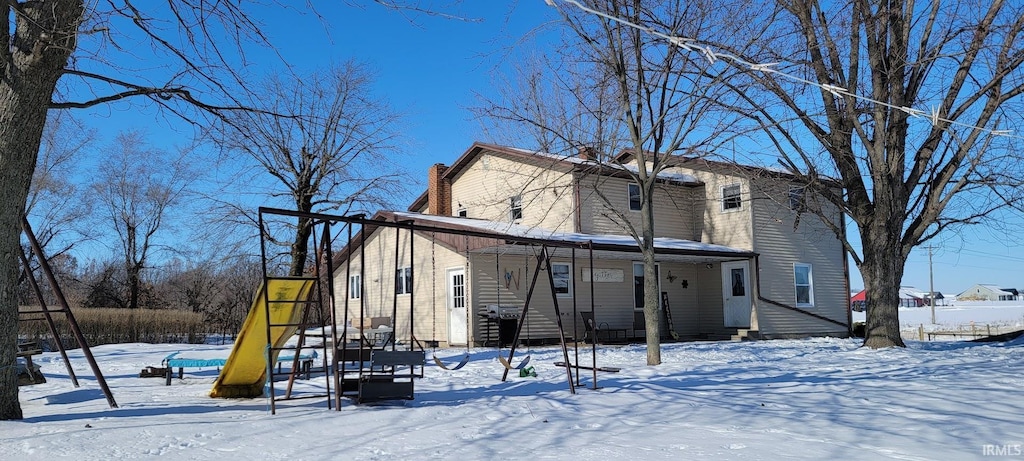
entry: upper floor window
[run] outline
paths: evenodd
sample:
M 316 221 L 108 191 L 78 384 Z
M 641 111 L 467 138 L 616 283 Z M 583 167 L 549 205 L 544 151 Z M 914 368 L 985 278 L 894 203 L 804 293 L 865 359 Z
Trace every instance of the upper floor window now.
M 468 215 L 468 210 L 465 208 L 459 208 L 457 211 L 457 216 L 460 217 L 467 217 Z
M 411 267 L 404 267 L 397 269 L 396 274 L 395 286 L 396 288 L 396 294 L 408 294 L 412 292 L 412 271 Z
M 724 211 L 740 209 L 742 205 L 741 190 L 740 184 L 734 184 L 730 185 L 722 186 L 722 210 Z
M 811 265 L 803 263 L 794 263 L 794 274 L 796 301 L 796 307 L 813 307 L 813 285 Z
M 517 195 L 510 198 L 510 220 L 514 222 L 522 219 L 522 195 Z
M 568 297 L 572 295 L 571 290 L 572 273 L 570 264 L 566 263 L 551 263 L 552 278 L 554 283 L 555 294 L 560 297 Z
M 349 285 L 349 299 L 357 299 L 361 298 L 361 282 L 360 275 L 356 274 L 350 276 Z
M 641 192 L 639 184 L 633 183 L 629 183 L 627 187 L 629 210 L 634 211 L 641 211 Z
M 804 211 L 806 207 L 805 196 L 806 187 L 798 185 L 791 185 L 789 192 L 789 201 L 791 210 L 800 211 Z

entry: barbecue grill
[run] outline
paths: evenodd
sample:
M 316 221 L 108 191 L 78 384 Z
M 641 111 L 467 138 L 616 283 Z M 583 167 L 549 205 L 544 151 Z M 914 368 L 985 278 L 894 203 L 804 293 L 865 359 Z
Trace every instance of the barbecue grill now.
M 480 315 L 490 319 L 495 320 L 499 320 L 519 319 L 521 316 L 522 306 L 496 305 L 491 304 L 486 306 L 486 311 Z

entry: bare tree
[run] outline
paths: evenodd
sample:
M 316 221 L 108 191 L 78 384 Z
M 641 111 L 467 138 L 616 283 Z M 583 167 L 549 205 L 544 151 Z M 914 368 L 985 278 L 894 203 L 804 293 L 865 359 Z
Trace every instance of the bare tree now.
M 232 96 L 240 92 L 237 58 L 244 42 L 265 43 L 259 25 L 248 17 L 235 2 L 196 2 L 147 3 L 141 6 L 129 1 L 89 2 L 82 0 L 15 0 L 2 3 L 4 18 L 0 40 L 0 217 L 0 255 L 4 255 L 0 271 L 0 420 L 22 418 L 17 395 L 15 357 L 17 330 L 16 294 L 20 225 L 49 108 L 88 107 L 139 95 L 180 115 L 187 115 L 191 106 L 214 112 L 238 107 Z M 139 55 L 131 48 L 120 47 L 128 42 L 152 45 L 146 54 Z
M 84 151 L 95 141 L 94 132 L 83 127 L 66 113 L 54 112 L 49 117 L 43 137 L 37 165 L 32 180 L 25 212 L 30 218 L 36 238 L 50 257 L 66 253 L 89 234 L 80 221 L 90 212 L 89 197 L 82 193 L 73 179 L 77 172 L 75 167 L 84 155 Z
M 118 102 L 128 98 L 141 99 L 170 113 L 199 123 L 208 116 L 218 117 L 227 111 L 248 109 L 238 102 L 247 93 L 243 72 L 247 67 L 249 45 L 268 46 L 263 25 L 246 12 L 258 5 L 251 3 L 181 0 L 163 2 L 60 0 L 8 0 L 1 5 L 5 17 L 0 35 L 0 230 L 0 361 L 0 420 L 22 418 L 16 383 L 17 292 L 19 231 L 48 109 L 82 108 Z M 378 1 L 385 6 L 413 11 L 431 11 L 433 5 L 423 5 L 417 0 Z
M 833 224 L 833 231 L 843 240 L 865 282 L 868 306 L 865 345 L 872 348 L 902 346 L 898 317 L 898 291 L 908 256 L 915 247 L 951 229 L 1000 218 L 1007 207 L 1020 208 L 1024 194 L 1024 174 L 1019 135 L 1004 136 L 1019 127 L 1024 89 L 1024 4 L 999 0 L 983 3 L 931 1 L 920 4 L 908 1 L 876 2 L 857 0 L 823 4 L 816 1 L 779 2 L 776 10 L 766 11 L 764 21 L 772 21 L 771 35 L 763 36 L 761 52 L 743 57 L 751 63 L 782 63 L 750 74 L 768 89 L 769 99 L 750 98 L 749 111 L 770 136 L 785 168 L 852 219 L 860 233 L 852 236 Z M 821 174 L 838 178 L 842 194 L 818 179 Z M 817 84 L 816 88 L 795 80 L 794 76 Z
M 559 10 L 568 31 L 556 60 L 547 62 L 538 69 L 528 69 L 519 88 L 483 112 L 504 122 L 513 121 L 545 150 L 573 155 L 580 149 L 591 150 L 597 161 L 615 166 L 627 173 L 640 189 L 640 220 L 633 219 L 611 205 L 605 208 L 637 242 L 642 254 L 644 266 L 644 310 L 648 365 L 660 364 L 660 299 L 657 282 L 653 203 L 659 181 L 658 175 L 672 165 L 673 155 L 701 156 L 724 142 L 735 117 L 723 109 L 729 94 L 722 84 L 735 70 L 718 71 L 702 57 L 693 55 L 639 29 L 609 18 L 613 16 L 647 28 L 678 36 L 709 32 L 711 19 L 726 16 L 714 6 L 681 1 L 657 2 L 634 0 L 594 0 L 582 2 L 586 7 L 609 15 L 602 16 L 560 4 Z M 632 154 L 624 165 L 615 163 L 621 150 Z
M 219 289 L 216 294 L 210 301 L 211 310 L 207 314 L 207 318 L 218 328 L 222 335 L 222 339 L 238 332 L 241 328 L 262 278 L 260 262 L 257 258 L 245 257 L 223 260 L 216 275 Z
M 225 119 L 213 136 L 217 144 L 230 152 L 241 154 L 250 162 L 255 162 L 255 174 L 277 183 L 277 188 L 268 192 L 272 197 L 286 200 L 289 207 L 302 212 L 340 212 L 365 211 L 391 204 L 405 177 L 397 161 L 398 116 L 385 101 L 371 96 L 372 75 L 364 65 L 349 61 L 326 72 L 315 72 L 306 78 L 291 80 L 275 76 L 266 80 L 259 90 L 263 112 L 240 113 Z M 290 241 L 274 241 L 289 248 L 291 275 L 302 275 L 306 265 L 311 228 L 309 220 L 301 217 L 296 224 Z M 252 211 L 236 205 L 236 211 L 245 214 L 250 222 L 256 222 Z M 291 114 L 285 117 L 270 114 Z
M 181 198 L 191 176 L 182 158 L 170 158 L 166 153 L 149 147 L 140 132 L 127 132 L 119 135 L 115 143 L 108 151 L 109 155 L 100 166 L 100 171 L 93 186 L 106 223 L 111 226 L 118 236 L 126 277 L 128 297 L 127 308 L 138 309 L 143 270 L 147 267 L 152 252 L 156 246 L 156 235 L 164 226 L 169 211 Z
M 66 114 L 54 113 L 49 116 L 43 136 L 37 166 L 34 173 L 26 205 L 26 212 L 36 238 L 50 262 L 67 261 L 68 254 L 75 245 L 88 238 L 88 230 L 82 219 L 89 214 L 90 206 L 89 195 L 80 193 L 78 185 L 72 179 L 76 173 L 74 167 L 83 155 L 83 151 L 94 139 L 91 131 L 84 129 Z M 23 242 L 23 250 L 29 261 L 29 267 L 22 267 L 19 283 L 27 285 L 26 276 L 38 268 L 35 254 L 30 250 L 27 242 Z M 45 287 L 49 284 L 44 277 L 37 275 L 37 281 Z

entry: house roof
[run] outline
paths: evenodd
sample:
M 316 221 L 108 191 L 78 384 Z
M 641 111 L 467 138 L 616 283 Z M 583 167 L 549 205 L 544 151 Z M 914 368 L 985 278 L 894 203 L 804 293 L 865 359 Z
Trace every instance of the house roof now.
M 629 177 L 629 173 L 638 171 L 635 165 L 620 165 L 612 163 L 603 163 L 585 159 L 578 156 L 568 156 L 539 151 L 478 142 L 474 142 L 443 174 L 441 178 L 452 179 L 470 165 L 481 154 L 485 152 L 495 153 L 508 157 L 526 161 L 549 160 L 551 168 L 560 168 L 570 171 L 582 171 L 590 173 L 616 177 Z M 683 173 L 668 171 L 662 171 L 657 177 L 659 181 L 695 186 L 703 184 L 696 177 Z M 417 211 L 426 206 L 429 192 L 425 191 L 408 206 L 408 211 Z
M 710 154 L 706 155 L 690 156 L 674 154 L 667 155 L 663 154 L 665 163 L 669 167 L 675 167 L 688 168 L 712 172 L 733 172 L 740 175 L 782 179 L 789 181 L 796 181 L 802 178 L 780 167 L 746 165 L 734 162 L 712 160 L 708 158 Z M 625 163 L 633 161 L 634 155 L 634 150 L 625 150 L 613 159 L 618 163 Z M 841 187 L 841 183 L 837 180 L 826 176 L 818 175 L 817 180 L 828 187 Z
M 530 227 L 508 222 L 501 222 L 470 218 L 442 216 L 408 212 L 394 212 L 393 215 L 401 220 L 409 220 L 432 224 L 438 227 L 458 228 L 459 227 L 494 233 L 496 237 L 504 237 L 521 238 L 566 243 L 582 243 L 593 242 L 595 248 L 617 251 L 635 251 L 637 247 L 636 241 L 629 235 L 572 233 L 549 230 L 536 227 Z M 747 257 L 756 255 L 752 251 L 725 246 L 674 238 L 656 237 L 654 241 L 656 251 L 660 253 Z
M 402 221 L 411 222 L 418 232 L 433 232 L 438 235 L 430 237 L 436 242 L 459 251 L 480 252 L 500 246 L 512 244 L 546 244 L 554 246 L 584 247 L 589 243 L 596 252 L 639 253 L 639 247 L 632 237 L 625 235 L 572 233 L 555 231 L 511 223 L 461 217 L 442 216 L 413 212 L 381 211 L 374 216 L 373 220 L 395 222 Z M 655 251 L 660 257 L 688 262 L 705 262 L 735 259 L 749 259 L 758 254 L 749 250 L 674 238 L 659 237 L 654 239 Z M 335 260 L 336 267 L 357 247 L 363 236 L 357 234 L 349 245 L 336 253 Z M 376 229 L 368 224 L 365 231 L 372 233 Z M 456 238 L 460 232 L 468 236 L 463 243 L 461 237 Z M 450 229 L 453 233 L 444 233 Z
M 998 295 L 1015 295 L 1012 292 L 1000 287 L 1000 286 L 988 284 L 980 284 L 980 286 L 990 290 Z
M 923 299 L 927 298 L 928 294 L 914 287 L 902 286 L 899 290 L 899 297 L 902 299 L 907 299 L 912 298 L 919 299 Z

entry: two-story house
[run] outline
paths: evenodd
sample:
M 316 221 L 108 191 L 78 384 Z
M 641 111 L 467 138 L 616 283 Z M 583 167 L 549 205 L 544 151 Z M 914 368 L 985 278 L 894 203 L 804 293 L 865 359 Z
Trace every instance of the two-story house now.
M 643 306 L 643 268 L 638 247 L 626 229 L 640 227 L 640 194 L 624 167 L 614 163 L 598 163 L 587 151 L 570 158 L 477 142 L 449 166 L 437 163 L 428 172 L 428 189 L 404 212 L 380 212 L 376 219 L 406 221 L 456 233 L 414 231 L 384 227 L 366 227 L 335 259 L 335 288 L 339 309 L 348 309 L 348 318 L 395 316 L 398 332 L 413 330 L 416 339 L 446 345 L 480 344 L 495 339 L 487 306 L 522 306 L 528 293 L 540 245 L 513 245 L 499 237 L 532 238 L 539 242 L 594 242 L 594 254 L 553 245 L 551 275 L 556 295 L 552 297 L 546 279 L 532 300 L 521 338 L 539 342 L 557 338 L 554 297 L 568 335 L 582 338 L 584 326 L 572 313 L 589 310 L 604 329 L 624 331 L 628 337 L 641 337 L 635 322 Z M 659 290 L 671 314 L 671 329 L 662 316 L 663 334 L 671 330 L 684 339 L 728 338 L 733 336 L 780 337 L 847 334 L 849 321 L 844 247 L 815 216 L 801 216 L 802 191 L 785 175 L 731 165 L 681 158 L 660 175 L 653 199 Z M 481 231 L 495 238 L 468 235 Z

